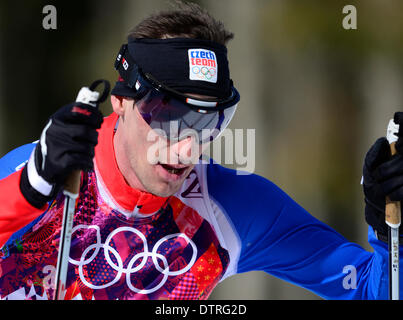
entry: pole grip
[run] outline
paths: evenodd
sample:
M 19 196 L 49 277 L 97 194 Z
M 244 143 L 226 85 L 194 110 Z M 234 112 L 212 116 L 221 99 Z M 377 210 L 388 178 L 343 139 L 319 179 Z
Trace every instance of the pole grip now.
M 65 182 L 64 188 L 64 192 L 67 192 L 72 195 L 78 195 L 79 193 L 81 178 L 81 171 L 79 170 L 75 170 L 70 173 Z
M 401 221 L 401 206 L 400 201 L 391 201 L 388 196 L 386 199 L 385 216 L 385 220 L 389 226 L 393 227 L 396 226 L 396 227 L 400 225 Z

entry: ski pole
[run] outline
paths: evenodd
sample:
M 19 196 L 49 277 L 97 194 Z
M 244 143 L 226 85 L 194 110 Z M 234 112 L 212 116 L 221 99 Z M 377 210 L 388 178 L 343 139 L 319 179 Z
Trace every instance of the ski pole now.
M 76 200 L 78 197 L 80 187 L 81 171 L 77 170 L 70 174 L 66 181 L 63 193 L 65 197 L 63 216 L 58 256 L 56 271 L 56 277 L 55 284 L 56 282 L 55 300 L 64 300 L 65 290 L 66 292 L 66 286 L 68 267 L 73 222 L 75 211 Z
M 401 221 L 401 205 L 400 201 L 391 201 L 389 197 L 386 197 L 385 217 L 385 221 L 388 226 L 388 240 L 389 262 L 389 300 L 399 300 L 399 285 L 400 287 L 399 278 L 399 229 Z M 390 145 L 392 157 L 396 152 L 395 144 L 398 138 L 395 134 L 399 131 L 399 125 L 396 125 L 392 119 L 388 124 L 387 135 L 387 139 Z
M 76 204 L 79 193 L 81 176 L 81 170 L 74 170 L 68 177 L 65 183 L 63 193 L 65 196 L 65 200 L 64 207 L 58 254 L 55 278 L 55 283 L 56 285 L 54 297 L 55 300 L 64 300 L 67 287 L 67 278 L 72 230 Z M 89 88 L 85 87 L 81 89 L 75 102 L 88 104 L 96 108 L 98 107 L 99 103 L 104 102 L 109 94 L 110 86 L 109 82 L 105 80 L 97 80 Z M 103 94 L 99 98 L 99 93 L 93 90 L 102 82 L 105 86 Z

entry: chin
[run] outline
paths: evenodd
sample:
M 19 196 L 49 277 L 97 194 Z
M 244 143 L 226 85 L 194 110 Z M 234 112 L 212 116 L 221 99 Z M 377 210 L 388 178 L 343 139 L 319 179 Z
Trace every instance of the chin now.
M 156 196 L 163 197 L 169 197 L 175 194 L 181 187 L 183 183 L 183 181 L 176 181 L 175 183 L 171 183 L 163 181 L 147 179 L 143 184 L 145 190 L 150 193 Z M 152 181 L 151 183 L 149 182 Z
M 179 190 L 181 185 L 178 186 L 174 188 L 172 187 L 165 188 L 163 187 L 158 188 L 154 188 L 154 190 L 150 191 L 149 192 L 159 197 L 169 197 L 173 195 Z

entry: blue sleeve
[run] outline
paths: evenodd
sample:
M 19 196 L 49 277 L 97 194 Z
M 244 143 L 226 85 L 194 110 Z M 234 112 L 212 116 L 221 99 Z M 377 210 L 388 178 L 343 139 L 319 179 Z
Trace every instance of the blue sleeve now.
M 210 165 L 208 169 L 208 184 L 209 192 L 225 211 L 241 240 L 241 251 L 238 264 L 238 273 L 258 270 L 263 271 L 294 284 L 305 288 L 326 299 L 388 299 L 387 265 L 388 257 L 387 245 L 376 239 L 370 229 L 369 240 L 375 251 L 370 253 L 358 245 L 350 242 L 334 230 L 311 215 L 275 185 L 266 179 L 257 175 L 237 175 L 236 171 L 224 168 L 218 165 Z
M 17 171 L 25 165 L 29 158 L 33 150 L 37 143 L 30 143 L 17 148 L 11 151 L 5 155 L 0 159 L 0 179 L 4 178 L 16 171 Z
M 19 170 L 24 167 L 37 143 L 38 142 L 27 144 L 19 147 L 11 151 L 5 155 L 0 159 L 0 180 L 5 178 L 11 174 Z M 43 216 L 41 215 L 31 223 L 14 233 L 8 240 L 5 245 L 12 244 L 14 240 L 18 239 L 34 224 Z

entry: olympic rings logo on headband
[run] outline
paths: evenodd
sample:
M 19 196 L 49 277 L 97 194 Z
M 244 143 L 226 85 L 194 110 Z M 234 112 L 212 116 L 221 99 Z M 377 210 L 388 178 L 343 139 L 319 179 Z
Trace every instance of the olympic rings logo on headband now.
M 209 80 L 213 78 L 216 74 L 216 69 L 214 68 L 202 67 L 194 66 L 192 69 L 193 74 L 198 75 L 202 77 L 204 76 L 205 78 Z
M 75 260 L 70 257 L 69 262 L 78 266 L 79 276 L 82 282 L 91 289 L 103 289 L 111 286 L 118 282 L 124 273 L 126 276 L 126 283 L 129 289 L 140 294 L 150 294 L 160 289 L 166 282 L 169 276 L 176 276 L 186 273 L 195 263 L 197 256 L 197 248 L 193 241 L 184 234 L 179 233 L 168 235 L 159 240 L 149 252 L 149 250 L 146 237 L 137 229 L 129 227 L 122 227 L 115 230 L 109 234 L 104 244 L 101 241 L 100 228 L 96 226 L 79 225 L 72 229 L 72 234 L 79 229 L 92 229 L 96 230 L 96 243 L 89 246 L 83 251 L 79 261 Z M 165 256 L 157 252 L 159 248 L 165 241 L 179 237 L 184 239 L 192 246 L 192 257 L 187 266 L 180 270 L 174 271 L 170 271 L 168 262 Z M 113 237 L 120 232 L 130 232 L 138 236 L 143 242 L 143 252 L 134 255 L 125 269 L 121 256 L 110 244 Z M 116 277 L 107 284 L 97 285 L 89 282 L 84 275 L 83 266 L 90 264 L 96 257 L 99 253 L 102 248 L 106 260 L 110 267 L 117 271 Z M 149 257 L 151 257 L 155 267 L 163 276 L 162 280 L 152 288 L 144 289 L 139 289 L 133 286 L 130 279 L 130 275 L 140 271 L 147 263 Z M 142 260 L 135 268 L 134 265 L 138 260 Z M 116 263 L 112 262 L 111 255 L 115 258 Z M 158 261 L 159 260 L 163 263 L 162 269 Z M 92 249 L 93 253 L 87 258 Z

